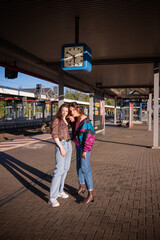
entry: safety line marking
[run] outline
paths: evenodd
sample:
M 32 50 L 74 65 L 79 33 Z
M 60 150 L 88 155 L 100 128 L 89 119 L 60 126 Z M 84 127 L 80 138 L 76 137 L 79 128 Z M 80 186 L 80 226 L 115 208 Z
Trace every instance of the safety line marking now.
M 27 142 L 16 143 L 12 141 L 13 142 L 7 142 L 5 146 L 4 142 L 2 142 L 2 145 L 0 142 L 0 151 L 6 151 L 21 147 L 23 147 L 27 145 L 28 145 L 42 141 L 44 141 L 51 138 L 52 137 L 47 136 L 49 137 L 43 139 L 39 139 L 33 140 L 35 139 L 30 139 L 30 140 L 29 142 L 29 138 Z

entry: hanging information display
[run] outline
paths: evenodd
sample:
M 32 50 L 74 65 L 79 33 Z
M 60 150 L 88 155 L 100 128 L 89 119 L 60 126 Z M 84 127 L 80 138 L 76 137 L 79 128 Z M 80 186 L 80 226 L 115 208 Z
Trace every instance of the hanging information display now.
M 105 117 L 104 119 L 105 109 L 105 102 L 103 96 L 97 95 L 99 94 L 94 94 L 94 127 L 95 131 L 103 130 L 104 128 L 104 121 Z

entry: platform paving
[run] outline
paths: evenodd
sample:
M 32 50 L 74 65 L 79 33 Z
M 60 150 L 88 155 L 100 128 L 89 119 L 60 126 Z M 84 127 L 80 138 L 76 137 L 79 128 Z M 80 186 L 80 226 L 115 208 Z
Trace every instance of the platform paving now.
M 19 240 L 27 239 L 40 240 L 38 239 L 51 240 L 82 240 L 104 240 L 160 240 L 160 150 L 151 148 L 152 144 L 152 132 L 148 132 L 146 124 L 132 126 L 134 127 L 130 129 L 125 127 L 107 125 L 105 135 L 97 134 L 95 144 L 91 156 L 91 165 L 93 176 L 95 201 L 88 205 L 84 205 L 77 203 L 87 195 L 75 196 L 75 191 L 78 185 L 77 182 L 75 155 L 75 148 L 73 152 L 71 167 L 68 173 L 65 184 L 65 190 L 69 195 L 69 199 L 59 199 L 60 207 L 54 209 L 47 203 L 48 199 L 52 172 L 54 167 L 54 162 L 53 157 L 54 153 L 52 139 L 45 140 L 41 137 L 41 141 L 33 146 L 31 145 L 1 153 L 0 179 L 1 183 L 0 232 L 0 239 Z

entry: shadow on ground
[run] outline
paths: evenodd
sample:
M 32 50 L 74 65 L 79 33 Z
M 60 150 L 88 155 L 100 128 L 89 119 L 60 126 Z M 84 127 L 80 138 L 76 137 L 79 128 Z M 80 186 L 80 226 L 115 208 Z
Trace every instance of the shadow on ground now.
M 46 202 L 48 202 L 48 195 L 50 194 L 44 194 L 43 190 L 50 192 L 50 188 L 43 183 L 42 184 L 42 180 L 46 181 L 50 183 L 51 183 L 52 178 L 51 173 L 46 173 L 39 170 L 5 153 L 1 152 L 0 153 L 0 160 L 1 158 L 0 164 L 11 174 L 23 185 L 23 190 L 22 188 L 17 191 L 16 192 L 16 196 L 27 190 L 28 189 L 29 190 L 38 196 Z M 78 203 L 83 200 L 84 200 L 84 198 L 77 194 L 75 188 L 69 185 L 65 184 L 65 188 L 64 190 L 74 197 L 77 203 Z M 15 197 L 15 193 L 13 193 L 13 194 L 0 201 L 0 205 L 4 204 L 10 200 Z M 41 187 L 39 188 L 43 189 L 42 191 L 38 189 L 36 186 Z M 53 169 L 52 171 L 49 172 L 53 172 Z
M 116 144 L 122 145 L 133 146 L 140 147 L 151 148 L 151 146 L 141 145 L 127 143 L 119 142 L 111 141 L 100 139 L 96 139 L 96 141 L 101 142 L 111 143 Z
M 27 164 L 26 164 L 19 160 L 5 153 L 2 153 L 1 151 L 0 156 L 1 160 L 0 164 L 14 176 L 24 187 L 24 191 L 27 189 L 31 191 L 35 194 L 40 197 L 45 201 L 49 201 L 48 200 L 46 197 L 46 193 L 45 195 L 42 191 L 35 187 L 35 185 L 37 185 L 43 189 L 49 191 L 49 188 L 44 184 L 40 181 L 44 180 L 48 182 L 51 182 L 51 178 L 53 178 L 48 174 L 43 172 Z M 27 181 L 26 179 L 27 177 Z

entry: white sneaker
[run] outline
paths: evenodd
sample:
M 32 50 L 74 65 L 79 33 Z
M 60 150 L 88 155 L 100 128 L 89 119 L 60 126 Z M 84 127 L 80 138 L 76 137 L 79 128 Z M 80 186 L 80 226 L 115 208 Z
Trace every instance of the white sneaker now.
M 60 205 L 56 198 L 50 198 L 48 202 L 52 207 L 56 207 L 60 206 Z
M 61 193 L 60 194 L 59 192 L 58 197 L 64 198 L 68 198 L 70 196 L 64 192 Z

